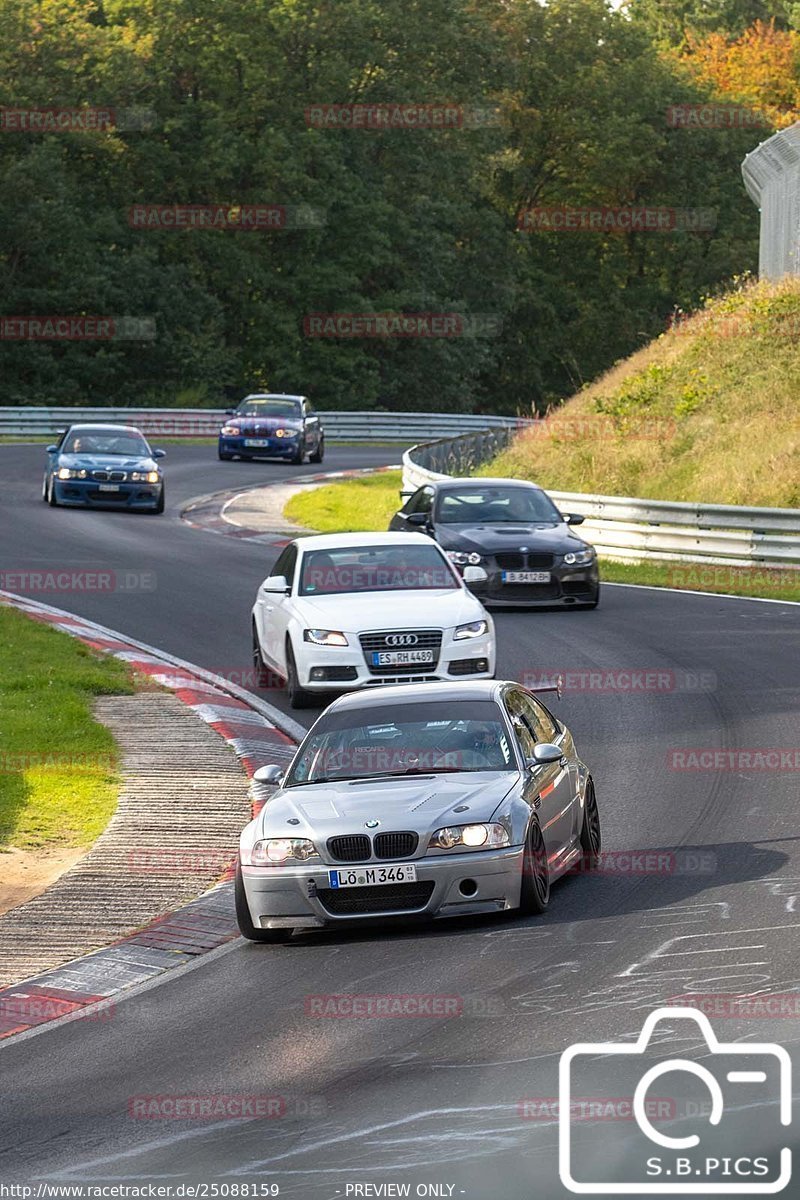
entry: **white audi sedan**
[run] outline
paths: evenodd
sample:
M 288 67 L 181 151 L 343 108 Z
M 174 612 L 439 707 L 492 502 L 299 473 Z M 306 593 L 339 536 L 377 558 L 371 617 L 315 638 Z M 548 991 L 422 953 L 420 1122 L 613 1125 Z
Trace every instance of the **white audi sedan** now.
M 495 670 L 495 638 L 493 620 L 467 586 L 480 567 L 467 567 L 461 577 L 437 544 L 422 533 L 355 533 L 311 536 L 289 542 L 276 561 L 272 573 L 260 586 L 252 612 L 253 655 L 257 686 L 268 687 L 271 675 L 286 681 L 290 705 L 295 709 L 319 703 L 327 695 L 367 687 L 442 681 L 455 678 L 493 678 Z

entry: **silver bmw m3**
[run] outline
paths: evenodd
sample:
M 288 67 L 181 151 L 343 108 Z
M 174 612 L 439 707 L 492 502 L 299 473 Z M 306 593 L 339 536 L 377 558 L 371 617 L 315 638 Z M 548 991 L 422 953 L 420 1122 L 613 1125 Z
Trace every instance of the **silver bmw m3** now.
M 265 766 L 255 773 L 256 784 L 278 784 L 258 815 L 242 832 L 235 890 L 238 924 L 243 936 L 257 942 L 287 942 L 295 929 L 332 927 L 366 919 L 469 915 L 517 909 L 533 915 L 548 907 L 551 883 L 566 872 L 594 866 L 600 849 L 600 824 L 593 780 L 587 767 L 578 756 L 570 732 L 533 693 L 514 682 L 484 680 L 391 687 L 383 691 L 345 695 L 329 706 L 307 734 L 288 768 Z

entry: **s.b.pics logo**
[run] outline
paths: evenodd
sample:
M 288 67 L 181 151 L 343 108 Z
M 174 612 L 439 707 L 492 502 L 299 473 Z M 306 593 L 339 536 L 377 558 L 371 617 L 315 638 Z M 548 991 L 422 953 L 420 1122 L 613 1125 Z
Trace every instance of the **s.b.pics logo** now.
M 771 1043 L 719 1042 L 707 1017 L 699 1011 L 672 1007 L 659 1009 L 646 1019 L 638 1039 L 632 1043 L 582 1043 L 571 1046 L 561 1057 L 559 1069 L 559 1169 L 561 1182 L 570 1192 L 591 1195 L 658 1194 L 733 1195 L 774 1194 L 785 1189 L 791 1179 L 791 1154 L 783 1128 L 791 1123 L 791 1061 L 786 1049 Z M 630 1097 L 633 1120 L 614 1129 L 605 1122 L 575 1121 L 574 1097 L 599 1092 Z M 651 1097 L 657 1093 L 667 1105 L 668 1119 L 653 1123 Z M 675 1046 L 677 1038 L 693 1048 L 690 1054 L 667 1055 L 664 1050 Z

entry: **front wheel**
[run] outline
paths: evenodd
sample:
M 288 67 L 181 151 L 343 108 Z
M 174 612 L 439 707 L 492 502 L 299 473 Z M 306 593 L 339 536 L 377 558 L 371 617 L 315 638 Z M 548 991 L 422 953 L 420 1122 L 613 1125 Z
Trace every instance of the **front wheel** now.
M 288 460 L 291 465 L 300 465 L 303 463 L 305 456 L 305 445 L 301 442 L 298 446 L 293 455 Z
M 159 496 L 154 511 L 157 514 L 162 514 L 165 510 L 165 487 L 162 485 Z
M 600 587 L 599 584 L 596 591 L 592 601 L 586 604 L 582 604 L 581 607 L 587 609 L 595 609 L 598 607 L 600 596 Z
M 292 938 L 293 929 L 287 928 L 273 930 L 257 928 L 253 925 L 245 890 L 241 866 L 237 864 L 235 880 L 235 907 L 238 928 L 242 936 L 248 940 L 255 942 L 276 944 L 288 942 Z
M 520 898 L 520 912 L 524 915 L 541 915 L 548 909 L 550 894 L 550 882 L 545 843 L 538 821 L 534 820 L 531 825 L 523 856 L 521 893 Z
M 317 450 L 309 456 L 309 461 L 312 463 L 322 463 L 324 458 L 324 437 L 321 437 L 318 444 Z
M 286 658 L 287 690 L 290 707 L 294 709 L 300 709 L 312 706 L 317 703 L 316 698 L 306 690 L 300 686 L 294 657 L 290 641 L 287 638 L 286 649 Z
M 593 869 L 597 867 L 601 846 L 601 834 L 599 813 L 593 781 L 590 777 L 587 782 L 584 804 L 584 817 L 580 836 L 580 840 L 583 862 L 586 868 Z
M 269 685 L 269 674 L 261 653 L 261 649 L 255 623 L 252 624 L 252 656 L 254 671 L 254 682 L 256 687 L 260 689 L 266 689 Z
M 55 491 L 54 479 L 51 474 L 48 481 L 46 497 L 49 506 L 54 507 L 58 505 L 58 502 Z
M 234 456 L 229 452 L 218 449 L 218 456 L 219 460 L 224 461 L 231 461 Z

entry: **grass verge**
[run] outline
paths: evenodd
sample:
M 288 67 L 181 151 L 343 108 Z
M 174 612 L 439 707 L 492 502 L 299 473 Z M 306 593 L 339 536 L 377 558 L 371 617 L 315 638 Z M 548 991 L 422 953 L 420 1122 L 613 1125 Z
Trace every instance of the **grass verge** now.
M 351 481 L 326 485 L 300 493 L 290 499 L 284 509 L 284 515 L 291 520 L 322 533 L 373 530 L 386 531 L 391 517 L 401 505 L 399 492 L 402 485 L 402 471 L 396 470 L 361 476 Z
M 88 846 L 105 828 L 116 807 L 119 787 L 118 749 L 110 732 L 93 718 L 91 700 L 97 695 L 131 693 L 135 689 L 127 666 L 112 658 L 95 654 L 80 642 L 7 606 L 0 606 L 0 851 L 11 846 L 21 849 Z
M 800 601 L 800 572 L 789 569 L 719 566 L 674 562 L 656 563 L 652 562 L 630 563 L 613 562 L 603 558 L 601 562 L 601 577 L 606 581 L 774 599 Z M 355 480 L 334 483 L 299 494 L 291 499 L 284 510 L 286 516 L 308 528 L 323 532 L 349 532 L 363 530 L 386 531 L 390 518 L 400 505 L 401 471 L 390 471 L 361 477 Z
M 731 292 L 707 301 L 705 307 L 688 317 L 680 313 L 671 328 L 552 412 L 544 427 L 526 432 L 477 473 L 530 479 L 553 490 L 684 501 L 792 508 L 800 506 L 800 278 L 739 284 Z

